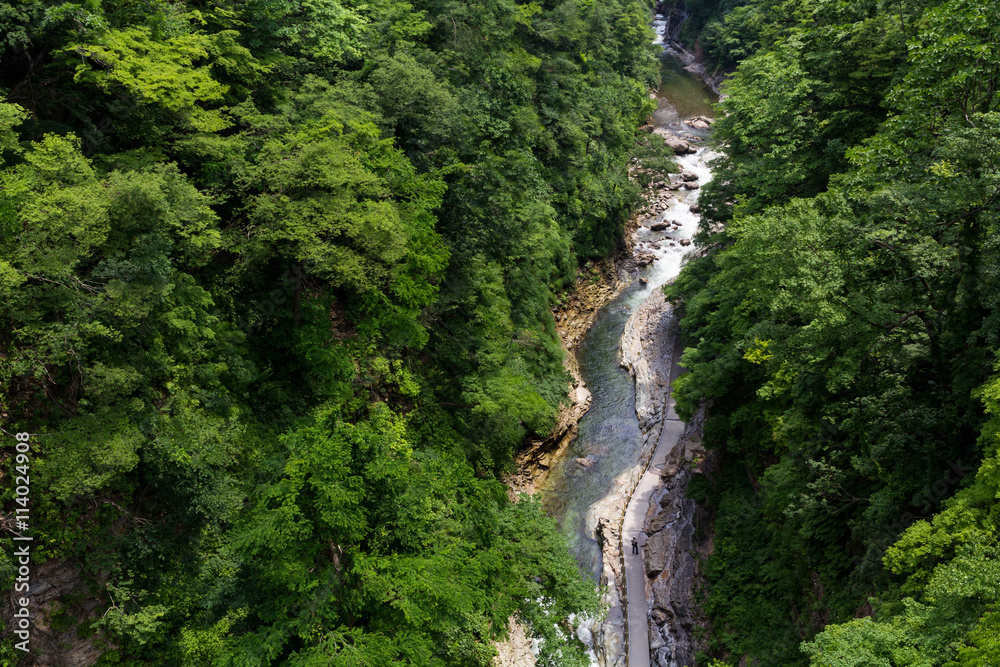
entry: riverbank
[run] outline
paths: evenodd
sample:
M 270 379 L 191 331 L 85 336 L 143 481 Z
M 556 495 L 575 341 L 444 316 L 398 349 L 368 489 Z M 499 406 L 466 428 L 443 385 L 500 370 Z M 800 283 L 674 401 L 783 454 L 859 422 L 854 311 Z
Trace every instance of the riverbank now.
M 712 176 L 707 164 L 713 155 L 702 146 L 713 121 L 711 94 L 670 58 L 664 58 L 663 86 L 656 92 L 657 108 L 645 129 L 675 155 L 679 174 L 644 174 L 642 164 L 633 164 L 630 176 L 647 184 L 644 206 L 630 219 L 622 250 L 611 260 L 585 267 L 573 291 L 553 313 L 564 346 L 572 400 L 563 408 L 557 430 L 547 439 L 533 443 L 518 456 L 518 471 L 507 480 L 511 494 L 540 493 L 546 512 L 557 519 L 583 569 L 591 571 L 602 587 L 607 617 L 577 631 L 593 649 L 593 662 L 602 667 L 624 667 L 627 647 L 648 659 L 646 584 L 642 556 L 622 553 L 622 530 L 630 501 L 634 501 L 631 519 L 635 532 L 641 531 L 649 495 L 659 483 L 659 462 L 647 471 L 652 456 L 667 457 L 683 430 L 683 424 L 667 417 L 671 377 L 674 372 L 676 323 L 671 305 L 664 300 L 661 286 L 678 275 L 699 225 L 698 190 Z M 502 664 L 516 666 L 515 651 L 523 653 L 529 638 L 521 636 L 521 647 L 503 651 Z M 642 634 L 629 640 L 628 611 Z M 629 601 L 625 579 L 630 569 L 634 580 Z M 646 483 L 638 498 L 634 495 L 639 484 Z
M 658 32 L 657 43 L 663 46 L 664 53 L 677 59 L 687 73 L 704 84 L 721 100 L 724 96 L 719 87 L 731 72 L 717 70 L 709 71 L 696 45 L 697 54 L 689 51 L 679 38 L 680 27 L 687 18 L 687 14 L 683 7 L 678 7 L 676 3 L 669 4 L 661 1 L 657 3 L 657 11 L 661 18 L 662 24 Z
M 568 388 L 568 403 L 561 409 L 556 427 L 546 439 L 531 441 L 516 457 L 516 471 L 504 480 L 513 494 L 534 494 L 544 481 L 554 462 L 564 456 L 567 447 L 577 435 L 579 422 L 591 406 L 592 395 L 583 377 L 578 356 L 579 347 L 603 308 L 619 297 L 634 282 L 636 269 L 649 265 L 654 259 L 647 244 L 641 243 L 637 232 L 652 217 L 666 209 L 669 202 L 675 198 L 674 191 L 678 187 L 674 181 L 656 180 L 643 190 L 644 206 L 631 216 L 626 228 L 621 248 L 611 258 L 589 263 L 581 270 L 574 288 L 566 294 L 562 304 L 553 309 L 553 314 L 565 354 L 564 365 L 572 379 Z M 630 176 L 634 180 L 642 165 L 633 165 Z

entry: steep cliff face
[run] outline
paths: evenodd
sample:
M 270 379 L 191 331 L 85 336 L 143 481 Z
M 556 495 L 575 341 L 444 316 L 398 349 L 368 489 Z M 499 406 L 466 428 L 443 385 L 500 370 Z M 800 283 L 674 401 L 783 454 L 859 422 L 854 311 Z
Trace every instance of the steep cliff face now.
M 708 468 L 706 453 L 700 442 L 705 411 L 703 407 L 687 425 L 684 434 L 669 456 L 661 474 L 661 486 L 653 495 L 647 512 L 644 531 L 647 537 L 644 547 L 644 560 L 647 578 L 647 599 L 650 609 L 649 629 L 651 660 L 658 667 L 681 667 L 693 665 L 695 653 L 701 649 L 693 635 L 693 628 L 702 622 L 692 599 L 699 573 L 697 556 L 711 550 L 711 542 L 705 529 L 706 516 L 686 494 L 692 475 L 705 473 Z M 695 539 L 697 528 L 702 528 L 700 537 Z
M 663 38 L 664 52 L 680 60 L 685 70 L 694 77 L 704 83 L 721 99 L 720 85 L 731 72 L 714 69 L 710 71 L 704 60 L 704 55 L 696 42 L 693 53 L 679 39 L 680 27 L 689 16 L 682 2 L 680 6 L 676 3 L 658 2 L 655 10 L 662 16 L 665 23 Z

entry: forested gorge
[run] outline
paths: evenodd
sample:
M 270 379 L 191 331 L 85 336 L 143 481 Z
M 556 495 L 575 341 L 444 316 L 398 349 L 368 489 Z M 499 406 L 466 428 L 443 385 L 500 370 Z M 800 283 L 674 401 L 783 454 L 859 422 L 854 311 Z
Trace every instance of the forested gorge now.
M 33 649 L 102 665 L 488 665 L 512 615 L 540 640 L 539 665 L 588 665 L 569 618 L 600 613 L 597 590 L 581 574 L 560 533 L 532 498 L 511 499 L 503 480 L 525 439 L 550 433 L 569 382 L 552 313 L 587 262 L 612 255 L 642 198 L 628 168 L 637 155 L 664 162 L 635 132 L 654 108 L 648 93 L 658 76 L 648 0 L 80 0 L 0 0 L 0 423 L 5 434 L 32 432 L 31 531 L 36 574 L 65 589 L 44 616 L 50 643 Z M 704 664 L 835 667 L 996 665 L 1000 662 L 1000 4 L 993 0 L 686 0 L 663 5 L 684 20 L 679 37 L 727 78 L 713 137 L 720 154 L 701 196 L 700 250 L 666 292 L 680 313 L 686 372 L 673 387 L 682 419 L 707 405 L 704 439 L 716 464 L 688 490 L 713 516 L 714 553 L 701 560 Z M 12 553 L 15 459 L 2 449 L 3 590 L 12 589 L 18 567 Z M 30 664 L 6 630 L 0 643 L 0 664 Z
M 657 78 L 648 4 L 640 0 L 415 0 L 218 0 L 9 0 L 0 3 L 0 150 L 0 404 L 5 432 L 31 431 L 33 562 L 76 582 L 45 618 L 53 645 L 33 644 L 33 653 L 99 654 L 99 665 L 485 665 L 514 614 L 542 639 L 540 665 L 587 664 L 566 617 L 597 612 L 597 590 L 581 576 L 558 531 L 532 499 L 510 500 L 501 479 L 527 435 L 547 435 L 566 396 L 568 377 L 551 310 L 586 262 L 613 252 L 640 192 L 627 176 L 637 128 L 652 110 L 647 90 Z M 0 580 L 10 590 L 17 572 L 7 524 Z M 13 507 L 13 450 L 5 449 L 3 507 Z M 4 665 L 26 660 L 7 633 L 0 649 Z
M 1000 662 L 1000 309 L 1000 4 L 989 0 L 915 1 L 750 0 L 692 1 L 684 34 L 699 41 L 711 68 L 731 69 L 714 134 L 723 154 L 700 201 L 707 212 L 699 235 L 704 251 L 667 291 L 681 308 L 687 373 L 677 381 L 675 392 L 683 418 L 708 401 L 705 442 L 719 454 L 716 474 L 695 482 L 690 493 L 715 511 L 714 553 L 704 563 L 707 581 L 701 604 L 711 623 L 706 639 L 710 655 L 729 664 L 847 666 L 994 665 Z

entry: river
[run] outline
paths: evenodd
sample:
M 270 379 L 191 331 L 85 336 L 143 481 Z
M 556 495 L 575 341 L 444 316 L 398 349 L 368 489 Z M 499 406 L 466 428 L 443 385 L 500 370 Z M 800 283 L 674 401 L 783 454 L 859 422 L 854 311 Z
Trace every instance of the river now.
M 557 520 L 582 568 L 598 580 L 601 569 L 601 552 L 586 519 L 590 508 L 614 491 L 614 480 L 627 468 L 635 465 L 641 454 L 643 440 L 635 410 L 635 388 L 632 378 L 620 365 L 620 342 L 628 316 L 655 290 L 678 275 L 686 255 L 693 247 L 679 244 L 682 239 L 691 239 L 697 230 L 699 216 L 690 212 L 689 207 L 696 202 L 699 191 L 677 190 L 666 211 L 645 224 L 661 219 L 678 221 L 681 225 L 676 231 L 654 232 L 645 226 L 639 226 L 637 246 L 644 242 L 658 242 L 662 248 L 651 250 L 657 260 L 638 271 L 629 287 L 600 313 L 577 350 L 582 375 L 593 395 L 591 407 L 579 424 L 579 433 L 562 458 L 556 461 L 539 492 L 545 510 Z M 682 123 L 684 119 L 696 116 L 714 117 L 714 94 L 704 85 L 687 74 L 675 59 L 663 56 L 662 85 L 656 94 L 658 106 L 652 120 L 655 126 L 689 138 L 705 139 L 707 132 L 695 130 Z M 693 154 L 678 157 L 679 167 L 697 175 L 700 185 L 712 177 L 705 160 L 709 157 L 705 148 L 700 148 Z M 657 21 L 658 43 L 662 43 L 663 21 Z

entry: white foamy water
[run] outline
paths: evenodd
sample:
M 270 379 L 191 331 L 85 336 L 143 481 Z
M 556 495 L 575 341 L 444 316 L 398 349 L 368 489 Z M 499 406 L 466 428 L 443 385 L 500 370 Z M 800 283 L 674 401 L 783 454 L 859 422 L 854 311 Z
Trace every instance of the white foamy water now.
M 659 45 L 664 45 L 665 41 L 665 32 L 667 23 L 665 17 L 661 14 L 656 14 L 652 26 L 655 33 L 655 37 L 652 44 Z
M 568 618 L 570 625 L 575 627 L 575 633 L 577 637 L 587 648 L 587 653 L 590 664 L 590 667 L 600 667 L 597 657 L 594 651 L 594 644 L 593 629 L 594 619 L 585 614 L 579 615 L 579 625 L 577 625 L 577 614 L 571 614 Z
M 636 235 L 639 243 L 650 241 L 659 243 L 662 248 L 649 250 L 657 259 L 642 275 L 649 281 L 649 291 L 663 285 L 679 275 L 686 256 L 694 250 L 694 245 L 684 246 L 680 245 L 681 240 L 691 240 L 697 231 L 701 215 L 690 212 L 690 207 L 697 203 L 700 189 L 691 191 L 683 190 L 676 191 L 666 210 L 654 218 L 648 219 L 647 224 L 663 221 L 675 221 L 681 224 L 676 231 L 654 232 L 642 225 L 637 231 Z M 715 154 L 705 148 L 699 148 L 695 154 L 678 156 L 677 161 L 681 169 L 698 175 L 697 183 L 702 187 L 711 180 L 712 173 L 707 163 Z
M 700 215 L 691 212 L 690 207 L 698 202 L 700 189 L 713 178 L 708 162 L 716 156 L 713 152 L 702 146 L 695 153 L 676 157 L 680 170 L 696 174 L 699 190 L 674 190 L 665 210 L 658 215 L 648 217 L 635 232 L 637 246 L 642 245 L 641 252 L 653 254 L 655 260 L 649 266 L 639 269 L 636 277 L 646 279 L 646 284 L 634 283 L 608 308 L 632 311 L 662 286 L 678 276 L 688 256 L 696 250 L 693 243 L 681 245 L 682 240 L 691 241 L 698 230 Z M 670 92 L 661 90 L 658 96 L 671 112 L 668 116 L 654 116 L 655 123 L 690 141 L 693 136 L 703 140 L 708 133 L 695 130 L 679 122 L 681 114 L 712 114 L 687 105 L 681 113 L 673 106 L 688 100 L 683 97 L 674 100 L 671 95 L 692 95 L 692 90 L 672 88 Z M 597 621 L 582 615 L 569 618 L 575 634 L 587 649 L 590 667 L 602 667 L 594 650 L 595 634 L 600 628 Z M 581 422 L 581 435 L 573 446 L 581 446 L 586 451 L 575 451 L 571 456 L 589 456 L 598 462 L 586 473 L 596 479 L 604 458 L 611 459 L 606 453 L 598 454 L 600 447 L 588 449 L 580 444 L 580 438 L 601 441 L 603 432 L 599 427 L 592 428 Z M 570 522 L 578 533 L 584 524 L 579 517 L 588 515 L 594 505 L 577 505 L 590 495 L 580 492 L 578 498 L 561 509 L 563 518 L 573 516 Z M 602 394 L 595 385 L 595 401 L 584 420 L 598 420 L 601 424 L 614 422 L 614 409 L 606 415 L 594 417 L 591 413 L 600 413 Z M 653 44 L 664 46 L 667 23 L 663 15 L 657 15 L 652 25 L 657 36 Z M 591 531 L 582 537 L 584 552 L 593 551 L 599 563 L 600 553 Z M 680 224 L 672 231 L 651 231 L 649 225 L 662 221 L 675 221 Z M 630 435 L 633 429 L 612 430 L 616 442 Z M 619 469 L 612 463 L 608 477 L 613 477 Z M 581 478 L 574 478 L 573 488 L 580 487 Z M 615 360 L 611 364 L 616 372 L 621 372 Z M 634 413 L 629 413 L 629 424 L 635 421 Z M 650 247 L 650 243 L 659 244 L 659 249 Z M 539 647 L 532 648 L 536 655 Z

